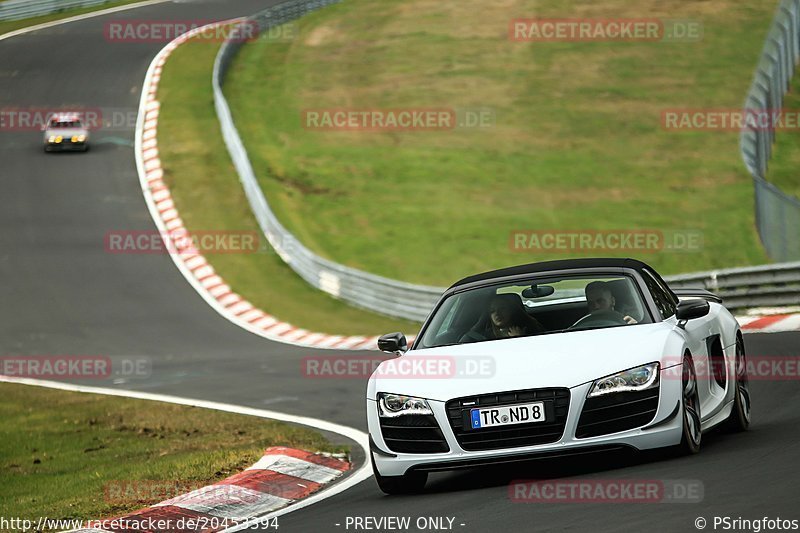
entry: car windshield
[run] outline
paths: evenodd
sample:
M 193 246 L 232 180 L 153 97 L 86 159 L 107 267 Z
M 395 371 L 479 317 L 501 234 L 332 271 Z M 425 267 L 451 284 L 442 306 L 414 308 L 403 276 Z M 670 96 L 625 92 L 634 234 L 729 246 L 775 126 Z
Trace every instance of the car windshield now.
M 49 127 L 54 129 L 69 128 L 81 128 L 81 122 L 77 120 L 73 120 L 69 121 L 65 120 L 51 120 Z
M 644 303 L 641 293 L 629 275 L 592 275 L 583 276 L 542 277 L 511 283 L 480 287 L 453 294 L 441 304 L 423 333 L 418 348 L 424 348 L 561 332 L 635 325 L 653 321 Z

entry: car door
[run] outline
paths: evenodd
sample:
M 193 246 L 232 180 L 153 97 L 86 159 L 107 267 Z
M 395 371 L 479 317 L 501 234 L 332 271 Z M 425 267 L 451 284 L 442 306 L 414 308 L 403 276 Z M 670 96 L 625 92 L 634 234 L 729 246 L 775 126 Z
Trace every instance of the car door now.
M 720 401 L 724 394 L 724 390 L 720 388 L 712 376 L 709 350 L 710 340 L 719 333 L 714 317 L 709 315 L 688 321 L 681 330 L 691 353 L 697 377 L 698 392 L 700 401 L 701 420 L 706 420 L 713 416 L 720 409 Z M 663 320 L 677 327 L 678 323 L 676 316 L 677 304 L 677 298 L 666 286 L 657 275 L 644 268 L 643 276 Z M 680 360 L 684 354 L 670 354 L 674 360 Z

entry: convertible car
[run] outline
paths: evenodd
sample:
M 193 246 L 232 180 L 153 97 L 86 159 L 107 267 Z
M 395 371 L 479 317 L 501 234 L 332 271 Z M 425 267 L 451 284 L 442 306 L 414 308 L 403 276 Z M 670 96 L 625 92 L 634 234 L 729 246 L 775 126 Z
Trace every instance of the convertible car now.
M 685 454 L 698 453 L 703 432 L 721 424 L 740 432 L 749 426 L 751 404 L 745 360 L 745 347 L 739 324 L 715 295 L 703 289 L 671 289 L 650 266 L 634 259 L 580 259 L 545 262 L 513 267 L 467 277 L 445 290 L 410 348 L 401 332 L 381 336 L 379 349 L 400 356 L 383 362 L 368 381 L 367 412 L 373 470 L 380 489 L 389 494 L 415 492 L 424 488 L 428 472 L 620 448 L 642 450 L 667 447 Z M 481 360 L 483 371 L 465 375 L 466 362 Z M 400 373 L 398 362 L 439 362 L 435 364 L 407 364 Z

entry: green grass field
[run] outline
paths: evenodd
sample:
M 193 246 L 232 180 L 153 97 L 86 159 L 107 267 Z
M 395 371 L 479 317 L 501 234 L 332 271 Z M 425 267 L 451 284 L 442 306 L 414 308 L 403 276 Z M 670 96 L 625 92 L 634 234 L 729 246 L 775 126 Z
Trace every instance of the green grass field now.
M 167 60 L 159 86 L 160 112 L 158 131 L 159 149 L 163 168 L 176 205 L 187 228 L 192 231 L 259 231 L 223 142 L 213 104 L 211 77 L 213 63 L 219 44 L 205 41 L 192 41 L 178 48 Z M 410 322 L 383 317 L 354 308 L 310 287 L 273 253 L 207 254 L 206 258 L 229 285 L 256 306 L 296 326 L 333 334 L 375 335 L 392 331 L 416 332 L 417 326 Z
M 178 495 L 225 478 L 253 464 L 268 446 L 280 445 L 315 451 L 343 452 L 347 449 L 329 444 L 320 434 L 307 429 L 260 418 L 176 405 L 4 383 L 0 385 L 0 460 L 2 495 L 0 502 L 0 516 L 36 520 L 40 517 L 98 519 L 116 516 L 166 499 L 163 494 Z
M 800 157 L 800 132 L 795 128 L 776 132 L 772 159 L 769 163 L 767 175 L 767 179 L 775 184 L 788 194 L 800 197 Z M 784 104 L 784 109 L 796 113 L 800 112 L 800 70 L 793 77 L 791 89 L 787 95 Z
M 112 1 L 101 5 L 85 8 L 66 9 L 61 11 L 45 15 L 18 20 L 10 21 L 0 21 L 0 35 L 22 28 L 69 17 L 82 14 L 101 10 L 141 1 L 142 0 L 122 0 L 120 1 Z
M 568 257 L 565 253 L 518 253 L 508 249 L 512 230 L 579 231 L 602 229 L 691 231 L 703 234 L 703 249 L 689 253 L 661 252 L 636 254 L 666 273 L 768 262 L 754 229 L 752 183 L 740 159 L 737 132 L 667 131 L 661 124 L 661 111 L 678 108 L 736 108 L 741 107 L 777 3 L 773 0 L 742 3 L 731 0 L 644 2 L 609 0 L 604 3 L 510 0 L 491 5 L 474 0 L 411 0 L 397 4 L 370 0 L 347 0 L 306 17 L 292 26 L 293 39 L 262 39 L 245 45 L 233 66 L 225 90 L 260 182 L 280 220 L 307 245 L 325 257 L 368 271 L 407 281 L 443 285 L 475 271 L 538 260 Z M 651 18 L 685 19 L 703 24 L 703 38 L 695 42 L 515 42 L 508 39 L 509 20 L 522 17 Z M 303 128 L 302 111 L 334 108 L 355 109 L 424 108 L 491 109 L 495 125 L 482 128 L 401 132 L 325 131 Z

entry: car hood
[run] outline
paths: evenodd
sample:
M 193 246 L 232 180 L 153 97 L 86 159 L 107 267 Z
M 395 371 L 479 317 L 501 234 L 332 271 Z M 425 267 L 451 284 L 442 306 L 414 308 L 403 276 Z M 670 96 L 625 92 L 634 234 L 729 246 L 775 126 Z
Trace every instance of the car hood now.
M 682 337 L 674 325 L 667 323 L 655 323 L 602 329 L 551 334 L 410 351 L 404 355 L 381 364 L 371 378 L 368 387 L 368 397 L 374 399 L 377 392 L 390 392 L 443 401 L 458 397 L 497 392 L 546 387 L 574 387 L 629 368 L 656 361 L 662 361 L 667 366 L 674 365 L 682 353 Z M 431 375 L 414 372 L 397 377 L 397 373 L 385 366 L 403 358 L 420 359 L 429 357 L 441 361 L 452 361 L 458 371 Z
M 56 129 L 49 129 L 45 130 L 45 137 L 48 137 L 52 135 L 65 137 L 71 137 L 75 135 L 86 135 L 88 138 L 88 130 L 81 128 L 58 128 Z

